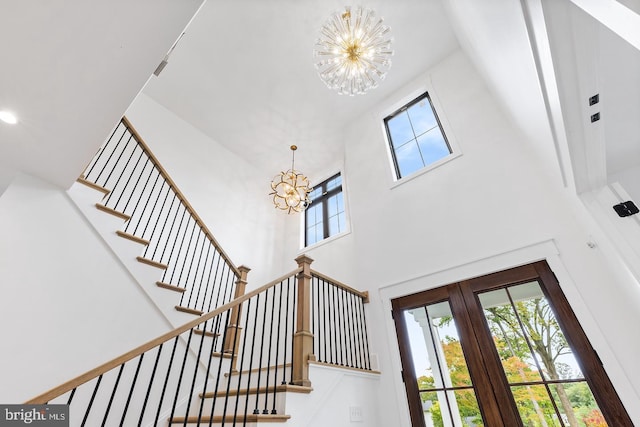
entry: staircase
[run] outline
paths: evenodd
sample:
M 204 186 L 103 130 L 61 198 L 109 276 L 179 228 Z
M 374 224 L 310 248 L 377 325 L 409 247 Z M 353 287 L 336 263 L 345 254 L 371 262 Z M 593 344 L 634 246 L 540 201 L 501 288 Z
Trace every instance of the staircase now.
M 241 425 L 250 426 L 265 422 L 285 424 L 289 419 L 287 403 L 294 396 L 312 396 L 310 369 L 347 369 L 369 380 L 377 375 L 371 367 L 364 306 L 368 299 L 367 295 L 311 269 L 312 260 L 304 255 L 297 258 L 297 269 L 246 294 L 248 267 L 235 266 L 128 121 L 124 117 L 69 194 L 175 329 L 27 402 L 70 405 L 71 426 Z M 334 380 L 323 393 L 329 396 L 338 382 Z M 296 398 L 297 407 L 304 407 L 305 403 Z

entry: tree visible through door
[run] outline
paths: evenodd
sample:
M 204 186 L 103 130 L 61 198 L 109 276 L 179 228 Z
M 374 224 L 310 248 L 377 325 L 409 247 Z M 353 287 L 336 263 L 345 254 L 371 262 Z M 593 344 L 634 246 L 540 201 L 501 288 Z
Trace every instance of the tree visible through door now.
M 591 347 L 546 263 L 541 262 L 393 300 L 393 306 L 413 426 L 438 427 L 520 426 L 527 427 L 612 427 L 633 426 L 595 353 Z

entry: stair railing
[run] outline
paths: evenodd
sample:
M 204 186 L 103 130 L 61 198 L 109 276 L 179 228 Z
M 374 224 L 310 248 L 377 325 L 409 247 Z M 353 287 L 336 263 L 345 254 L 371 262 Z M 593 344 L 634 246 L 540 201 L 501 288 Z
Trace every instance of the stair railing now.
M 288 418 L 278 394 L 284 391 L 309 392 L 311 383 L 308 376 L 308 363 L 317 360 L 312 349 L 325 341 L 315 341 L 312 331 L 320 319 L 340 323 L 331 333 L 346 336 L 340 339 L 343 365 L 355 367 L 369 358 L 364 312 L 338 320 L 319 316 L 320 311 L 346 311 L 359 295 L 363 301 L 365 295 L 310 269 L 311 259 L 303 255 L 297 258 L 297 269 L 123 355 L 30 400 L 26 404 L 70 404 L 70 426 L 102 426 L 123 425 L 154 426 L 162 424 L 220 424 L 234 426 L 259 421 L 283 421 Z M 344 301 L 338 309 L 319 303 L 320 295 L 329 297 L 330 292 L 332 299 Z M 359 356 L 350 356 L 342 350 L 359 348 Z M 356 327 L 343 326 L 356 323 L 359 318 L 363 325 Z M 341 295 L 335 287 L 347 293 Z
M 109 191 L 98 207 L 127 220 L 124 230 L 118 232 L 121 236 L 145 244 L 146 248 L 138 260 L 164 269 L 163 275 L 156 285 L 182 293 L 179 305 L 196 314 L 202 314 L 234 299 L 234 287 L 241 274 L 174 182 L 127 119 L 124 117 L 87 167 L 81 179 Z
M 371 370 L 371 364 L 364 304 L 369 302 L 368 292 L 361 292 L 311 269 L 311 313 L 312 331 L 314 336 L 313 351 L 317 358 L 318 362 L 367 370 Z

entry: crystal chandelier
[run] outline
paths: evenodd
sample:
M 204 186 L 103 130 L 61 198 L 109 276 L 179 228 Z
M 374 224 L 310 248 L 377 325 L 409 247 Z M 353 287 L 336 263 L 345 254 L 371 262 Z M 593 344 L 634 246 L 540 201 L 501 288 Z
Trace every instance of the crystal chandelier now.
M 289 147 L 292 151 L 292 165 L 290 169 L 275 176 L 271 183 L 271 189 L 273 190 L 269 195 L 273 195 L 273 202 L 276 208 L 287 211 L 288 214 L 304 211 L 310 202 L 308 195 L 312 190 L 307 177 L 295 170 L 294 165 L 296 145 Z
M 391 66 L 391 57 L 393 53 L 391 48 L 392 40 L 389 27 L 383 23 L 383 19 L 375 17 L 375 12 L 370 9 L 359 6 L 354 7 L 346 6 L 343 11 L 334 12 L 325 23 L 322 28 L 314 49 L 315 66 L 320 77 L 330 89 L 337 90 L 339 94 L 347 94 L 351 96 L 358 94 L 364 94 L 367 90 L 377 87 L 379 82 L 385 78 L 387 72 Z

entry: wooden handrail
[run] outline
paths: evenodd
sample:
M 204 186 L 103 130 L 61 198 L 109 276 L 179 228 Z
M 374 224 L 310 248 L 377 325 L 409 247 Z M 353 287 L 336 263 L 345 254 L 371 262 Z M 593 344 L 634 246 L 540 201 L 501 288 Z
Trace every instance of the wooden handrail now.
M 159 171 L 160 173 L 192 216 L 208 238 L 237 276 L 241 276 L 238 269 L 233 263 L 229 257 L 216 240 L 205 224 L 172 179 L 151 151 L 142 138 L 127 118 L 123 116 L 122 121 L 132 134 L 142 149 Z
M 237 306 L 243 302 L 289 278 L 298 274 L 302 271 L 302 267 L 297 269 L 274 280 L 226 304 L 219 307 L 214 310 L 199 317 L 132 350 L 83 374 L 25 402 L 25 404 L 43 404 L 117 367 L 150 350 L 211 319 L 220 314 Z
M 369 303 L 369 293 L 366 291 L 359 291 L 349 286 L 312 269 L 311 272 L 312 276 L 317 277 L 326 281 L 333 285 L 346 291 L 362 298 L 364 303 Z

